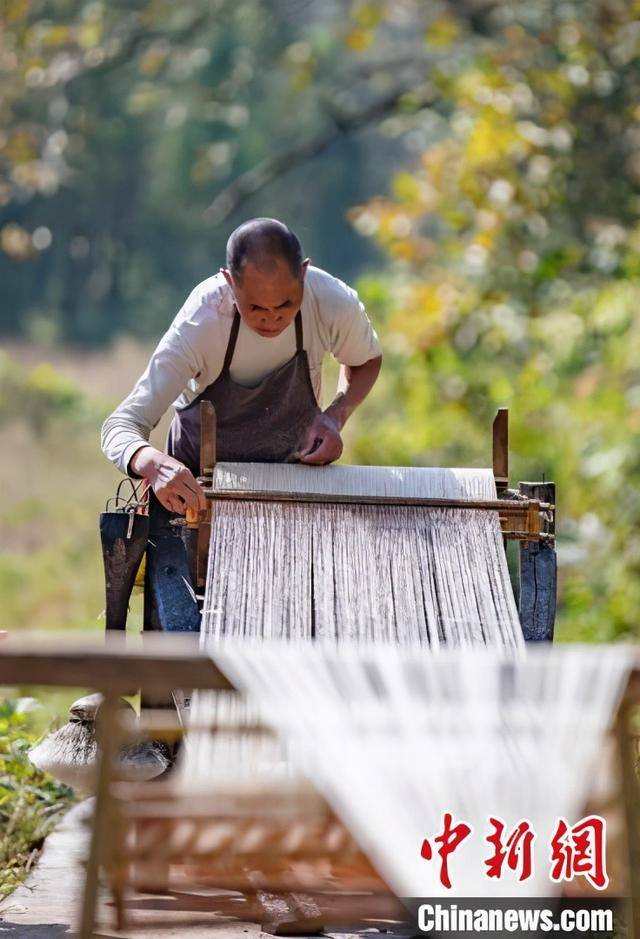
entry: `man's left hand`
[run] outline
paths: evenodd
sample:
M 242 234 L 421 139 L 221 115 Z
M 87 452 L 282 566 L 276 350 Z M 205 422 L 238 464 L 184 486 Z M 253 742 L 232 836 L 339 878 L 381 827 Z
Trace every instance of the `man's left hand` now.
M 296 455 L 301 462 L 309 464 L 322 465 L 332 463 L 341 456 L 343 449 L 343 443 L 340 432 L 341 428 L 337 419 L 327 411 L 317 415 L 306 433 L 302 446 Z

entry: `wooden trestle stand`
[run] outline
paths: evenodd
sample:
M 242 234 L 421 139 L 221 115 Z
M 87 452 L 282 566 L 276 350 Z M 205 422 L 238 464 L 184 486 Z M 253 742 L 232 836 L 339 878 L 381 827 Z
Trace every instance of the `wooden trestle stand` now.
M 402 913 L 386 885 L 330 811 L 301 791 L 299 805 L 291 792 L 283 804 L 275 804 L 256 793 L 251 800 L 219 795 L 197 799 L 171 780 L 128 784 L 117 781 L 117 749 L 128 740 L 153 737 L 174 740 L 182 730 L 170 712 L 147 713 L 136 725 L 117 704 L 117 698 L 141 680 L 145 691 L 155 693 L 186 686 L 234 693 L 232 686 L 214 659 L 198 648 L 197 637 L 154 635 L 141 646 L 137 637 L 110 634 L 107 641 L 78 633 L 65 635 L 11 636 L 0 643 L 0 686 L 36 685 L 95 689 L 105 695 L 100 718 L 96 795 L 78 939 L 91 939 L 104 933 L 96 924 L 100 878 L 109 887 L 118 930 L 127 931 L 132 909 L 137 909 L 135 865 L 147 863 L 154 870 L 171 865 L 173 887 L 155 882 L 153 893 L 168 893 L 174 914 L 196 909 L 212 917 L 211 926 L 235 919 L 262 923 L 266 929 L 295 926 L 303 935 L 317 927 L 303 902 L 305 897 L 319 904 L 323 923 L 352 924 L 362 918 L 383 923 Z M 624 830 L 616 845 L 628 873 L 619 896 L 631 896 L 632 914 L 625 934 L 631 939 L 640 939 L 640 795 L 636 765 L 638 757 L 637 713 L 640 702 L 640 654 L 618 712 L 615 731 L 618 743 L 617 803 L 624 810 Z M 274 922 L 260 897 L 277 893 L 284 913 L 281 923 Z M 239 891 L 241 895 L 202 895 L 203 867 L 207 883 Z M 197 906 L 189 905 L 189 876 L 194 874 Z M 157 911 L 161 923 L 168 904 L 160 901 Z M 147 896 L 141 905 L 151 910 L 154 901 Z M 197 837 L 207 827 L 206 846 Z M 302 881 L 295 874 L 299 863 Z

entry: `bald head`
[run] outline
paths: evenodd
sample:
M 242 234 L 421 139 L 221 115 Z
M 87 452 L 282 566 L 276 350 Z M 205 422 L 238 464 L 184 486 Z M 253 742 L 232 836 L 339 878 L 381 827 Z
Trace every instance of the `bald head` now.
M 302 277 L 303 259 L 302 248 L 299 239 L 286 225 L 274 219 L 266 218 L 256 218 L 243 223 L 228 238 L 226 258 L 227 267 L 235 280 L 241 281 L 245 267 L 250 264 L 265 275 L 272 274 L 282 262 L 286 263 L 293 277 L 298 278 Z

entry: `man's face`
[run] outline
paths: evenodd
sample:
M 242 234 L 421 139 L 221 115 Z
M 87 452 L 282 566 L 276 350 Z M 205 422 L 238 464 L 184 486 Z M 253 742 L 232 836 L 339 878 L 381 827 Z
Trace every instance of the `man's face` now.
M 244 266 L 240 280 L 234 278 L 226 268 L 221 270 L 233 290 L 238 310 L 242 318 L 249 328 L 266 338 L 272 338 L 282 333 L 293 320 L 302 303 L 304 279 L 309 262 L 305 259 L 299 278 L 294 277 L 289 266 L 285 261 L 277 260 L 267 272 L 261 270 L 249 263 Z

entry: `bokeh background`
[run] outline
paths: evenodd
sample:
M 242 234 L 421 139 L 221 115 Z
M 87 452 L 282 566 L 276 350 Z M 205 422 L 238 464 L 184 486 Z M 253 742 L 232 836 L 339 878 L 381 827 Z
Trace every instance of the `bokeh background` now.
M 248 216 L 274 215 L 294 227 L 313 261 L 357 287 L 385 345 L 384 373 L 374 393 L 348 426 L 348 460 L 371 463 L 490 465 L 490 423 L 498 405 L 512 408 L 513 480 L 546 478 L 558 481 L 560 596 L 557 637 L 598 641 L 638 635 L 640 532 L 640 6 L 639 0 L 455 0 L 366 2 L 293 0 L 2 0 L 0 7 L 0 327 L 3 349 L 0 359 L 0 629 L 102 628 L 103 586 L 96 517 L 120 478 L 98 449 L 100 421 L 129 390 L 191 288 L 219 268 L 229 231 Z

